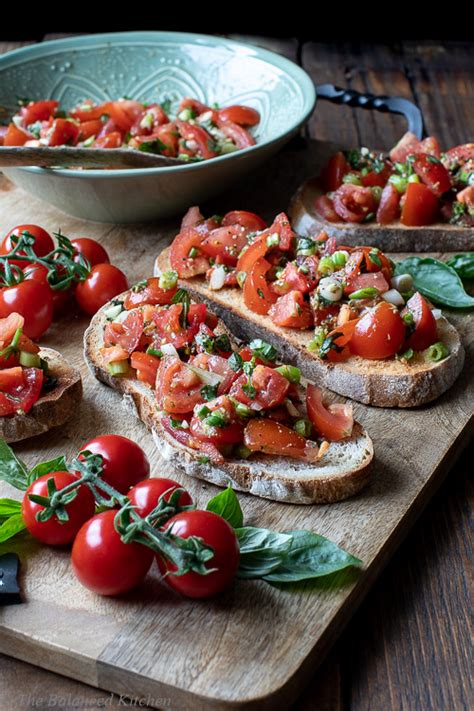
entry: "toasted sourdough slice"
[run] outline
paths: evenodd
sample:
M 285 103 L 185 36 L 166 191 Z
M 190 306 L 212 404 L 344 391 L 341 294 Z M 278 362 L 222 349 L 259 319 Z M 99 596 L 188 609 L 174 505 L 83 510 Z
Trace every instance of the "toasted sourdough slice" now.
M 150 429 L 160 454 L 164 457 L 178 470 L 188 475 L 221 486 L 231 485 L 234 489 L 247 492 L 265 498 L 296 504 L 331 503 L 342 500 L 357 493 L 369 481 L 373 451 L 373 446 L 370 437 L 359 423 L 355 423 L 352 438 L 331 444 L 326 454 L 315 464 L 289 458 L 264 455 L 253 456 L 249 459 L 228 459 L 222 464 L 204 463 L 199 452 L 177 442 L 161 425 L 162 414 L 158 407 L 153 389 L 133 378 L 110 376 L 100 351 L 103 344 L 103 334 L 106 322 L 105 305 L 93 318 L 84 338 L 84 353 L 87 364 L 95 377 L 122 393 L 124 406 Z M 225 332 L 233 338 L 221 322 L 215 330 L 217 334 Z
M 47 348 L 41 348 L 39 353 L 40 357 L 48 362 L 49 372 L 57 381 L 53 389 L 41 396 L 28 413 L 23 415 L 18 414 L 10 416 L 0 417 L 0 436 L 8 442 L 15 442 L 42 434 L 57 426 L 64 424 L 76 410 L 78 401 L 82 395 L 82 383 L 79 371 L 75 368 L 57 351 Z
M 332 223 L 326 220 L 317 213 L 314 207 L 315 199 L 323 194 L 318 185 L 316 178 L 312 178 L 301 185 L 291 200 L 288 213 L 293 229 L 302 236 L 314 236 L 323 230 L 336 238 L 339 245 L 356 246 L 363 244 L 378 247 L 384 251 L 401 252 L 421 252 L 455 250 L 469 250 L 473 248 L 473 239 L 472 228 L 444 223 L 436 223 L 432 225 L 416 227 L 405 226 L 399 221 L 386 225 L 380 225 L 374 222 L 360 224 L 343 222 Z
M 409 364 L 395 359 L 385 360 L 369 360 L 354 356 L 341 363 L 330 363 L 322 360 L 308 351 L 307 347 L 312 338 L 312 331 L 302 331 L 275 326 L 269 317 L 256 314 L 245 306 L 241 290 L 237 288 L 224 288 L 218 291 L 211 291 L 203 278 L 197 277 L 190 280 L 180 280 L 180 284 L 188 290 L 193 297 L 208 304 L 213 311 L 224 320 L 227 326 L 237 338 L 248 339 L 259 337 L 277 347 L 283 361 L 296 365 L 300 368 L 304 376 L 318 385 L 365 404 L 383 407 L 399 407 L 404 408 L 418 406 L 436 399 L 450 387 L 461 372 L 464 362 L 464 352 L 458 332 L 443 316 L 438 321 L 439 339 L 449 348 L 450 356 L 436 363 L 426 361 L 421 353 L 416 353 Z M 169 247 L 155 260 L 155 273 L 169 269 Z

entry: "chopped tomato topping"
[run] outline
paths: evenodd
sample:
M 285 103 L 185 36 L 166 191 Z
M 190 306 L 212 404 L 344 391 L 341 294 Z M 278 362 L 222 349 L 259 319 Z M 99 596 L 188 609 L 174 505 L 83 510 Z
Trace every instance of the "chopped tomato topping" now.
M 309 328 L 312 322 L 312 317 L 309 303 L 304 301 L 303 294 L 299 291 L 294 290 L 280 297 L 276 303 L 269 309 L 269 316 L 276 325 L 283 327 L 305 329 Z
M 332 404 L 327 407 L 323 404 L 321 390 L 313 384 L 307 384 L 306 401 L 308 414 L 310 419 L 318 434 L 330 441 L 337 441 L 352 436 L 354 422 L 352 409 L 352 405 L 348 403 L 342 404 L 336 403 Z

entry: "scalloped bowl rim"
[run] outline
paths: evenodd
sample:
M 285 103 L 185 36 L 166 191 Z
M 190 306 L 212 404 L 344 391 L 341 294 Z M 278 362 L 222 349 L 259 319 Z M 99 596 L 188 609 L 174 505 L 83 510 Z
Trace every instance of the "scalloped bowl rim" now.
M 31 166 L 16 168 L 22 171 L 38 174 L 52 174 L 63 177 L 116 179 L 126 177 L 164 174 L 198 170 L 212 163 L 212 165 L 235 159 L 246 154 L 257 152 L 280 141 L 298 129 L 308 118 L 314 110 L 317 97 L 314 83 L 304 70 L 289 59 L 267 49 L 237 41 L 205 34 L 161 31 L 163 32 L 122 32 L 85 35 L 49 41 L 13 50 L 0 57 L 0 69 L 12 59 L 24 56 L 42 57 L 44 47 L 69 48 L 79 41 L 78 52 L 81 48 L 80 44 L 92 44 L 96 41 L 109 41 L 131 39 L 150 39 L 169 38 L 170 40 L 183 41 L 199 44 L 211 42 L 218 46 L 226 46 L 237 47 L 251 52 L 256 56 L 287 73 L 302 86 L 306 104 L 299 119 L 283 133 L 258 143 L 251 147 L 205 161 L 181 165 L 131 169 L 116 169 L 106 172 L 102 169 L 54 169 Z

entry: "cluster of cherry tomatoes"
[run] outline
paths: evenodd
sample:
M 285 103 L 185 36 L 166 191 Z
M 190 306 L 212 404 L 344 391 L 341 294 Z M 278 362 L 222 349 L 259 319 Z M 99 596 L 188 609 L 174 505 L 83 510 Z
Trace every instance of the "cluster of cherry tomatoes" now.
M 140 542 L 124 543 L 115 526 L 116 508 L 96 514 L 96 501 L 90 488 L 82 483 L 74 499 L 64 507 L 67 513 L 67 521 L 61 521 L 55 514 L 45 522 L 36 517 L 45 507 L 38 502 L 38 497 L 47 497 L 51 489 L 51 479 L 57 492 L 79 480 L 79 474 L 67 471 L 47 473 L 34 481 L 26 491 L 22 505 L 22 515 L 27 529 L 38 540 L 48 545 L 61 546 L 72 543 L 72 567 L 79 581 L 90 590 L 103 595 L 116 595 L 124 593 L 140 584 L 148 573 L 155 559 L 166 583 L 176 591 L 188 597 L 203 598 L 213 596 L 229 586 L 235 577 L 239 563 L 240 553 L 236 534 L 227 521 L 211 511 L 185 510 L 173 516 L 161 527 L 164 532 L 171 530 L 174 536 L 186 539 L 192 536 L 199 538 L 215 552 L 207 567 L 214 571 L 204 575 L 191 571 L 178 576 L 172 574 L 176 569 L 175 565 Z M 191 507 L 194 503 L 189 493 L 176 481 L 165 478 L 150 478 L 150 464 L 143 450 L 133 441 L 119 435 L 103 435 L 88 442 L 79 450 L 102 456 L 102 480 L 127 497 L 140 517 L 145 517 L 153 511 L 162 497 L 167 502 L 175 489 L 183 489 L 178 503 L 180 507 Z
M 84 237 L 71 240 L 73 261 L 80 261 L 85 267 L 83 279 L 68 284 L 66 288 L 55 288 L 51 276 L 55 269 L 55 256 L 48 258 L 55 251 L 55 244 L 50 234 L 38 225 L 27 224 L 17 226 L 11 229 L 0 244 L 0 318 L 6 317 L 15 311 L 25 318 L 24 333 L 32 339 L 39 339 L 47 330 L 56 316 L 72 308 L 75 300 L 78 306 L 88 315 L 92 315 L 103 305 L 111 299 L 128 288 L 128 282 L 122 271 L 112 264 L 106 251 L 97 241 Z M 27 234 L 34 238 L 32 249 L 35 256 L 29 261 L 25 252 L 20 250 L 12 258 L 8 258 L 23 234 Z M 61 270 L 65 267 L 58 262 L 57 269 Z

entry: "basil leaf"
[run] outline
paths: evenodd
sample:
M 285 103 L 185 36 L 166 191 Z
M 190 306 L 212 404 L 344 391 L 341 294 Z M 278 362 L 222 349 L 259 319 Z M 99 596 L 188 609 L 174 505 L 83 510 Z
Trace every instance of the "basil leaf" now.
M 408 273 L 413 277 L 415 289 L 429 298 L 435 303 L 455 308 L 474 308 L 474 298 L 467 294 L 458 275 L 454 269 L 445 263 L 433 258 L 409 257 L 395 264 L 395 275 Z
M 274 532 L 263 528 L 245 527 L 236 529 L 240 550 L 240 562 L 237 577 L 246 579 L 261 578 L 269 574 L 283 563 L 290 549 L 292 542 L 292 535 Z
M 63 471 L 67 471 L 67 466 L 66 461 L 64 456 L 57 457 L 58 458 L 37 464 L 33 469 L 31 469 L 28 476 L 28 480 L 30 484 L 43 475 L 48 474 L 54 472 Z
M 234 528 L 239 528 L 243 526 L 243 513 L 238 499 L 233 489 L 229 486 L 228 488 L 220 493 L 209 501 L 206 508 L 222 517 Z
M 7 518 L 13 515 L 21 512 L 21 502 L 13 499 L 6 498 L 2 498 L 0 501 L 0 518 Z
M 25 466 L 16 456 L 12 450 L 3 439 L 0 439 L 0 479 L 20 490 L 25 491 L 28 487 L 28 473 Z
M 292 538 L 290 549 L 280 566 L 262 577 L 266 582 L 292 582 L 306 580 L 327 575 L 344 569 L 350 566 L 361 566 L 362 561 L 348 553 L 323 536 L 307 531 L 296 530 L 288 533 Z
M 474 251 L 461 254 L 457 254 L 446 261 L 446 264 L 455 270 L 461 279 L 474 279 Z
M 5 521 L 0 527 L 0 543 L 7 541 L 18 533 L 26 528 L 26 526 L 23 520 L 21 513 L 19 513 L 12 516 Z

